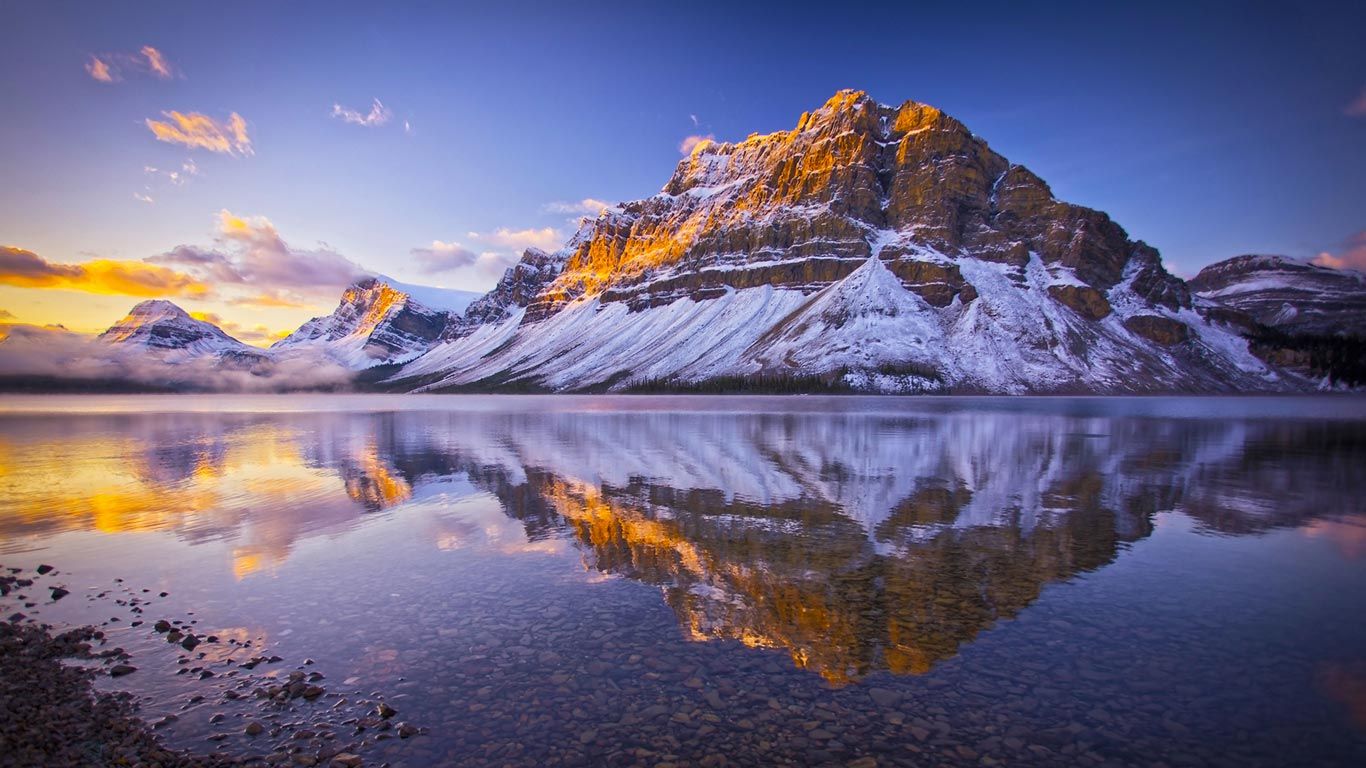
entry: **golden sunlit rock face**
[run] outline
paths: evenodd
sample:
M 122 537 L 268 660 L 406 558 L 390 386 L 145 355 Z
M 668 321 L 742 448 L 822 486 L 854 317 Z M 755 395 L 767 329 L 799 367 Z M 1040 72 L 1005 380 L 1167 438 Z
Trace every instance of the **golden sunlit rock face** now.
M 1069 267 L 1091 288 L 1102 292 L 1117 283 L 1131 262 L 1150 301 L 1172 308 L 1190 305 L 1184 286 L 1162 269 L 1155 250 L 1134 241 L 1104 213 L 1057 201 L 1042 180 L 1021 166 L 1011 164 L 959 122 L 933 107 L 909 101 L 896 108 L 878 104 L 861 91 L 840 91 L 817 111 L 802 115 L 795 128 L 734 143 L 699 142 L 658 195 L 600 215 L 572 240 L 562 273 L 529 305 L 528 319 L 544 318 L 566 302 L 584 296 L 627 302 L 634 308 L 663 305 L 682 297 L 713 298 L 731 289 L 770 285 L 813 291 L 847 276 L 872 254 L 884 260 L 906 287 L 937 307 L 974 300 L 976 291 L 944 256 L 965 255 L 1023 266 L 1032 250 L 1047 263 Z M 1097 318 L 1096 301 L 1073 305 L 1089 318 Z

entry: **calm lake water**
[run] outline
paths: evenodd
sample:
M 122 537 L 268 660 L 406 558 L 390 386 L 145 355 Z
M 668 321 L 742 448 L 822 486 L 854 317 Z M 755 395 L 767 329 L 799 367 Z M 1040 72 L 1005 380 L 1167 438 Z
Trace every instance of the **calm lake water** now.
M 1366 400 L 1345 398 L 1151 398 L 1141 399 L 236 396 L 5 397 L 0 412 L 0 565 L 30 568 L 49 562 L 72 595 L 54 603 L 33 589 L 26 609 L 11 594 L 0 605 L 57 624 L 103 623 L 111 641 L 131 652 L 139 672 L 101 684 L 140 695 L 148 721 L 175 714 L 161 731 L 176 746 L 264 753 L 305 727 L 321 742 L 358 743 L 374 765 L 614 765 L 1366 765 Z M 326 696 L 274 705 L 249 693 L 298 669 L 322 673 Z M 353 733 L 357 709 L 383 699 L 423 735 Z M 150 629 L 156 619 L 182 620 L 220 640 L 188 653 Z M 253 719 L 269 728 L 255 739 L 242 733 Z M 282 660 L 243 668 L 257 654 Z

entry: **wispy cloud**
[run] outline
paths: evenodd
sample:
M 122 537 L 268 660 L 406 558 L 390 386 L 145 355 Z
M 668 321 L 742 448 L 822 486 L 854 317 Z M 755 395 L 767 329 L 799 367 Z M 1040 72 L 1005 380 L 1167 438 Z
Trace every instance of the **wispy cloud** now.
M 214 324 L 238 340 L 260 346 L 268 346 L 272 343 L 289 335 L 290 330 L 273 330 L 262 324 L 258 324 L 248 327 L 224 318 L 216 313 L 199 311 L 189 312 L 193 318 Z
M 15 315 L 7 310 L 0 309 L 0 321 L 10 321 L 16 319 Z
M 1366 231 L 1360 231 L 1349 238 L 1336 253 L 1328 252 L 1323 252 L 1311 260 L 1312 264 L 1338 269 L 1351 269 L 1366 272 Z
M 153 46 L 145 45 L 136 53 L 125 53 L 121 52 L 94 54 L 90 55 L 85 66 L 86 71 L 94 80 L 105 83 L 122 82 L 124 72 L 146 75 L 164 80 L 172 79 L 177 73 L 164 54 Z
M 680 152 L 684 155 L 692 155 L 698 148 L 714 141 L 714 136 L 710 134 L 705 135 L 690 135 L 684 138 L 678 147 Z
M 92 55 L 86 65 L 86 70 L 94 80 L 105 83 L 111 83 L 115 82 L 119 79 L 109 66 L 103 59 Z
M 596 217 L 604 211 L 617 207 L 613 204 L 594 198 L 585 198 L 581 200 L 572 202 L 558 201 L 547 203 L 542 207 L 544 211 L 551 213 Z
M 249 287 L 253 295 L 235 301 L 252 303 L 257 306 L 312 306 L 320 299 L 333 300 L 340 289 L 371 273 L 329 248 L 303 249 L 293 247 L 284 240 L 273 223 L 268 218 L 239 216 L 225 209 L 218 213 L 214 248 L 183 244 L 147 260 L 152 263 L 173 266 L 214 284 Z
M 176 111 L 162 112 L 166 120 L 148 119 L 144 122 L 158 140 L 230 155 L 250 155 L 255 154 L 247 130 L 246 121 L 236 113 L 231 113 L 227 120 L 221 122 L 201 113 L 192 112 L 187 114 Z
M 228 303 L 237 306 L 245 306 L 263 308 L 303 309 L 315 306 L 313 303 L 287 297 L 278 292 L 270 291 L 231 299 Z
M 134 192 L 133 195 L 134 199 L 147 204 L 154 204 L 155 200 L 151 196 L 137 192 Z
M 140 51 L 152 73 L 160 79 L 170 79 L 173 75 L 172 69 L 165 57 L 160 51 L 151 46 L 143 46 Z
M 422 271 L 429 273 L 444 272 L 469 267 L 477 262 L 480 254 L 456 242 L 446 242 L 434 239 L 430 245 L 411 249 L 410 253 L 416 258 Z
M 338 118 L 347 123 L 368 127 L 382 126 L 392 118 L 392 113 L 379 99 L 374 98 L 369 113 L 363 114 L 355 110 L 345 107 L 335 102 L 331 113 L 334 118 Z M 405 121 L 405 131 L 410 128 Z
M 516 230 L 501 228 L 489 233 L 467 232 L 468 239 L 479 242 L 482 247 L 477 250 L 456 242 L 432 241 L 430 245 L 411 249 L 420 269 L 427 274 L 459 272 L 464 274 L 477 284 L 490 284 L 498 279 L 506 269 L 516 263 L 526 249 L 531 247 L 554 251 L 564 239 L 562 233 L 552 228 Z
M 1364 86 L 1355 99 L 1348 103 L 1343 110 L 1346 115 L 1353 117 L 1366 117 L 1366 86 Z
M 547 227 L 516 230 L 501 228 L 485 233 L 471 232 L 467 233 L 469 238 L 481 242 L 491 248 L 519 251 L 532 247 L 547 251 L 553 251 L 559 248 L 565 237 L 558 229 Z
M 520 253 L 491 251 L 476 252 L 458 243 L 436 240 L 429 246 L 411 249 L 411 253 L 416 258 L 420 270 L 427 274 L 459 272 L 466 274 L 476 283 L 489 284 L 497 280 L 507 268 L 515 264 L 520 257 Z
M 688 114 L 694 128 L 699 127 L 700 125 L 698 117 L 694 114 Z
M 168 267 L 139 261 L 124 261 L 99 259 L 73 264 L 50 262 L 32 251 L 12 246 L 2 246 L 0 250 L 0 283 L 19 287 L 75 290 L 89 293 L 146 297 L 176 296 L 202 298 L 212 293 L 209 285 L 193 276 Z
M 188 182 L 190 178 L 199 175 L 199 169 L 193 159 L 187 159 L 177 170 L 160 169 L 152 166 L 144 166 L 144 173 L 155 176 L 163 177 L 175 186 L 182 186 Z

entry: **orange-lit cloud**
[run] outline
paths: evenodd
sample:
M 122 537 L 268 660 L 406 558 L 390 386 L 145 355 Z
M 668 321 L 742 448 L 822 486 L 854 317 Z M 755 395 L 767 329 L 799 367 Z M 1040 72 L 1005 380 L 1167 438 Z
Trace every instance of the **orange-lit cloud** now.
M 147 297 L 176 296 L 203 298 L 211 293 L 210 287 L 192 276 L 169 268 L 143 262 L 99 259 L 77 264 L 63 264 L 50 262 L 33 252 L 18 247 L 4 246 L 0 248 L 0 284 L 34 288 L 55 288 L 101 294 Z
M 306 309 L 315 306 L 274 292 L 266 292 L 232 299 L 228 303 L 238 306 L 249 306 L 269 308 Z
M 148 258 L 149 262 L 182 269 L 208 282 L 218 285 L 236 285 L 250 288 L 254 296 L 233 301 L 259 306 L 298 308 L 315 306 L 311 299 L 324 298 L 334 301 L 340 289 L 371 273 L 328 247 L 308 250 L 293 247 L 284 240 L 273 223 L 265 217 L 244 217 L 222 209 L 217 215 L 216 247 L 180 245 L 162 254 Z
M 86 70 L 94 80 L 105 83 L 112 83 L 116 81 L 116 77 L 106 62 L 97 56 L 91 56 L 86 65 Z
M 255 154 L 247 130 L 246 121 L 237 113 L 231 113 L 227 120 L 221 122 L 201 113 L 184 114 L 177 111 L 162 112 L 166 120 L 148 119 L 144 122 L 158 140 L 230 155 L 250 155 Z
M 679 151 L 685 155 L 692 155 L 696 149 L 714 141 L 714 136 L 710 134 L 705 135 L 690 135 L 684 138 L 679 145 Z
M 532 246 L 547 251 L 553 251 L 559 248 L 564 239 L 564 235 L 556 229 L 547 227 L 539 229 L 533 228 L 518 230 L 503 228 L 487 233 L 469 232 L 469 237 L 495 248 L 520 251 Z
M 332 117 L 341 119 L 346 123 L 368 127 L 380 126 L 386 123 L 392 118 L 392 112 L 381 103 L 379 99 L 374 98 L 369 113 L 364 114 L 336 103 L 333 104 Z M 408 129 L 407 122 L 404 129 Z
M 273 330 L 262 324 L 246 327 L 232 321 L 224 319 L 221 315 L 211 312 L 196 311 L 190 313 L 193 318 L 214 324 L 224 331 L 238 340 L 251 344 L 266 346 L 289 335 L 290 330 Z
M 177 73 L 162 52 L 153 46 L 145 45 L 136 53 L 106 53 L 91 55 L 85 66 L 86 71 L 94 80 L 105 83 L 121 82 L 125 71 L 147 75 L 164 80 L 170 79 Z
M 1344 113 L 1349 116 L 1354 117 L 1366 117 L 1366 87 L 1363 87 L 1357 97 L 1344 108 Z
M 1337 253 L 1323 252 L 1310 261 L 1314 264 L 1336 269 L 1351 269 L 1366 272 L 1366 230 L 1357 233 L 1348 239 Z
M 156 76 L 162 79 L 170 79 L 172 76 L 172 69 L 162 53 L 152 46 L 143 46 L 140 51 L 152 73 Z

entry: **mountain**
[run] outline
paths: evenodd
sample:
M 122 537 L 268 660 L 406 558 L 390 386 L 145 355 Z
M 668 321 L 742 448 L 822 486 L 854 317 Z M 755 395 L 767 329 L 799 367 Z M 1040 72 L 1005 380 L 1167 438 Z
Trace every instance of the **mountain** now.
M 553 254 L 532 250 L 443 334 L 440 344 L 403 367 L 389 382 L 397 388 L 436 391 L 469 389 L 580 390 L 774 388 L 844 388 L 867 391 L 1102 392 L 1273 390 L 1304 386 L 1250 353 L 1237 325 L 1208 319 L 1196 312 L 1186 283 L 1166 272 L 1156 251 L 1128 234 L 1102 212 L 1059 201 L 1040 177 L 999 155 L 958 121 L 931 106 L 909 101 L 896 108 L 879 104 L 860 91 L 841 91 L 791 129 L 732 143 L 700 142 L 658 194 L 602 212 Z
M 427 351 L 442 335 L 450 322 L 457 320 L 479 294 L 469 292 L 408 285 L 382 276 L 361 279 L 346 289 L 337 308 L 331 315 L 315 318 L 305 323 L 296 331 L 272 346 L 272 350 L 284 352 L 292 350 L 320 350 L 341 364 L 356 370 L 383 364 L 406 361 Z
M 1191 290 L 1201 297 L 1244 312 L 1263 325 L 1292 334 L 1366 336 L 1366 275 L 1352 270 L 1331 269 L 1282 256 L 1268 255 L 1242 255 L 1204 267 L 1189 283 Z
M 233 338 L 212 323 L 194 318 L 174 303 L 164 300 L 148 300 L 135 305 L 126 316 L 98 336 L 99 340 L 121 348 L 154 354 L 163 362 L 177 362 L 200 358 L 212 358 L 248 364 L 265 359 L 264 353 Z

